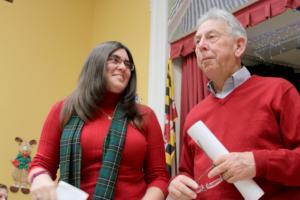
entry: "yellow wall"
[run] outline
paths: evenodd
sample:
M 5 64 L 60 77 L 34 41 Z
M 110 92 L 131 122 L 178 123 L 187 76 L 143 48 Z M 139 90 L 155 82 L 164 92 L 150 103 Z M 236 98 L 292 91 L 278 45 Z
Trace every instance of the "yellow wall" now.
M 148 71 L 149 55 L 150 33 L 150 0 L 96 0 L 95 12 L 94 15 L 93 32 L 92 41 L 93 45 L 109 40 L 118 40 L 125 44 L 130 50 L 132 54 L 137 68 L 138 90 L 138 94 L 142 99 L 142 103 L 147 103 Z
M 0 104 L 0 133 L 1 137 L 0 144 L 0 182 L 7 184 L 9 186 L 14 183 L 11 176 L 12 166 L 10 161 L 17 153 L 18 147 L 14 139 L 17 135 L 27 140 L 33 139 L 38 139 L 42 124 L 50 107 L 54 102 L 68 94 L 74 88 L 81 65 L 90 49 L 91 38 L 92 18 L 93 1 L 81 0 L 25 0 L 16 0 L 11 4 L 1 0 L 0 3 L 0 22 L 1 26 L 0 37 L 0 89 L 1 93 Z M 10 192 L 10 200 L 31 199 L 28 195 L 26 196 L 21 193 L 13 194 Z
M 147 85 L 150 20 L 150 1 L 132 0 L 43 0 L 14 0 L 13 4 L 0 0 L 0 89 L 1 93 L 0 100 L 0 182 L 9 186 L 14 183 L 11 176 L 12 166 L 10 161 L 17 153 L 18 147 L 14 139 L 17 135 L 26 140 L 34 139 L 38 140 L 43 122 L 52 104 L 70 93 L 74 88 L 82 65 L 88 54 L 95 45 L 105 40 L 119 40 L 128 46 L 133 54 L 137 68 L 138 76 L 138 92 L 145 104 L 147 100 Z M 24 196 L 20 191 L 17 195 L 10 192 L 10 200 L 30 199 L 30 195 Z
M 17 153 L 18 147 L 14 139 L 17 135 L 27 140 L 38 139 L 42 125 L 51 105 L 71 92 L 74 88 L 82 65 L 87 55 L 96 44 L 106 40 L 119 40 L 128 46 L 132 52 L 138 69 L 138 93 L 146 104 L 147 100 L 147 85 L 150 14 L 148 1 L 132 0 L 127 1 L 121 0 L 112 1 L 106 0 L 25 0 L 15 0 L 13 4 L 0 0 L 0 22 L 1 26 L 0 37 L 0 89 L 1 93 L 0 108 L 0 119 L 1 123 L 0 130 L 0 182 L 9 186 L 13 184 L 11 176 L 12 166 L 10 161 Z M 25 196 L 19 192 L 17 195 L 10 193 L 10 199 L 30 199 L 30 196 Z

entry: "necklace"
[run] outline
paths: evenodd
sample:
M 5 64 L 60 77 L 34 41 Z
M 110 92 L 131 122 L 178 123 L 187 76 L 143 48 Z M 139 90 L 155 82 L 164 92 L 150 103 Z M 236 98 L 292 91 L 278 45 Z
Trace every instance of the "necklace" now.
M 104 110 L 100 109 L 101 112 L 110 120 L 112 120 L 112 116 L 106 113 Z

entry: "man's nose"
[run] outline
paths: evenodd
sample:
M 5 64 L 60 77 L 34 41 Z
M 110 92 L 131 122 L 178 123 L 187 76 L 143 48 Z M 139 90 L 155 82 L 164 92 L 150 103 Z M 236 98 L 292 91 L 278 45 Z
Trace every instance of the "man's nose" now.
M 199 50 L 203 50 L 201 51 L 206 50 L 208 49 L 208 45 L 206 39 L 205 38 L 201 38 L 201 41 L 200 39 L 196 45 L 196 48 L 199 48 Z

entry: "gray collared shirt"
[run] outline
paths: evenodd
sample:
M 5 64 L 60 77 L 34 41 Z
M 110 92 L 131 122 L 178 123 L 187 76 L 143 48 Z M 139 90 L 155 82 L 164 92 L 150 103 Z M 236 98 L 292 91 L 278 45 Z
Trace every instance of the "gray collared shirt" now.
M 237 71 L 230 77 L 225 81 L 222 91 L 218 92 L 214 89 L 214 86 L 212 81 L 209 81 L 207 86 L 209 91 L 216 97 L 222 99 L 226 97 L 228 95 L 236 88 L 243 83 L 248 80 L 251 76 L 250 72 L 248 71 L 246 67 L 243 67 Z

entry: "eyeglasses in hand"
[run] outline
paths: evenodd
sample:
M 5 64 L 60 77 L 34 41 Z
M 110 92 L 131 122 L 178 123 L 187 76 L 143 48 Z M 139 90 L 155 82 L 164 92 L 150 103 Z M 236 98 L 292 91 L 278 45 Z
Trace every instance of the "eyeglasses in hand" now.
M 207 191 L 207 190 L 215 187 L 220 184 L 223 180 L 224 179 L 220 176 L 217 176 L 210 178 L 207 176 L 210 170 L 214 168 L 214 165 L 213 165 L 207 169 L 196 181 L 199 186 L 196 190 L 195 192 L 198 193 Z M 205 181 L 207 182 L 204 182 Z

